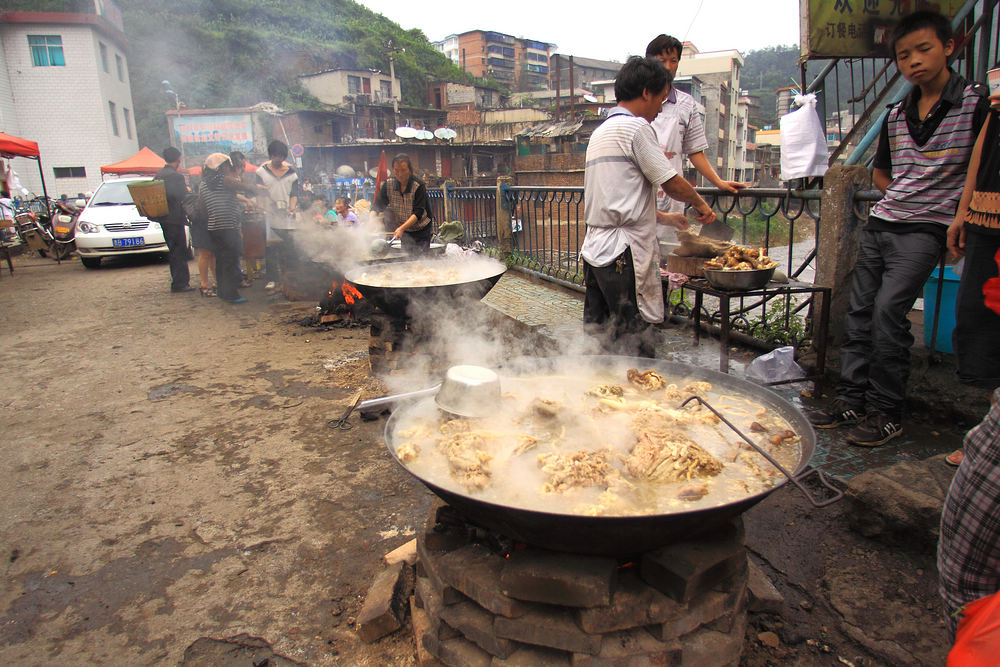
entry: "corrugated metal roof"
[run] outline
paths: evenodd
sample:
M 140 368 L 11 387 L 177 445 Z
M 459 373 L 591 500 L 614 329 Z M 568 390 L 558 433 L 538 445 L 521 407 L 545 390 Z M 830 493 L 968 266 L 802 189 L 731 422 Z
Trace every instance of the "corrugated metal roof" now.
M 574 134 L 580 130 L 583 125 L 583 121 L 563 121 L 557 122 L 543 123 L 527 127 L 517 132 L 515 136 L 542 137 L 548 137 L 569 136 Z

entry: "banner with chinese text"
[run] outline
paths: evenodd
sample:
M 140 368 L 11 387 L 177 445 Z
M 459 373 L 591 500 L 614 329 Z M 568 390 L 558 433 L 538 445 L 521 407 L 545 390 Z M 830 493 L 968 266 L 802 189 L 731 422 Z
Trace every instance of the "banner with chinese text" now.
M 800 0 L 801 18 L 801 55 L 807 58 L 888 56 L 888 44 L 891 31 L 901 17 L 919 9 L 928 9 L 938 11 L 952 19 L 964 4 L 963 0 L 938 0 L 934 2 L 923 0 Z
M 229 153 L 237 150 L 249 155 L 253 150 L 252 122 L 250 114 L 227 114 L 223 115 L 176 116 L 172 118 L 174 141 L 174 145 L 183 145 L 185 156 L 206 156 L 215 152 Z

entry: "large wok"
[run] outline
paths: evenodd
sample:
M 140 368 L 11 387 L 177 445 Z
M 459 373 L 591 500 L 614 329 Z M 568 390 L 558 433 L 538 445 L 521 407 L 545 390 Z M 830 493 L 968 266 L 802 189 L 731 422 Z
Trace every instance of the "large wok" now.
M 395 410 L 388 421 L 384 432 L 388 450 L 399 464 L 446 502 L 474 522 L 519 541 L 553 550 L 602 555 L 624 555 L 641 553 L 685 539 L 719 526 L 749 509 L 787 481 L 783 476 L 778 478 L 774 487 L 734 502 L 709 508 L 652 515 L 617 517 L 590 516 L 542 512 L 488 502 L 441 486 L 416 474 L 400 461 L 396 454 L 399 410 Z M 800 480 L 815 473 L 823 484 L 835 493 L 833 497 L 821 502 L 809 498 L 817 506 L 824 506 L 839 499 L 843 494 L 828 484 L 820 472 L 809 467 L 816 443 L 814 430 L 801 411 L 769 389 L 736 377 L 678 362 L 624 357 L 606 356 L 587 358 L 587 365 L 604 364 L 613 369 L 651 368 L 666 376 L 688 377 L 711 382 L 715 389 L 749 396 L 784 418 L 801 438 L 801 456 L 792 474 L 796 485 L 805 492 Z M 508 368 L 501 369 L 501 375 L 515 375 L 523 372 L 542 373 L 567 359 L 558 357 L 550 359 L 517 360 Z M 771 465 L 761 456 L 761 468 Z
M 388 315 L 401 318 L 407 317 L 407 310 L 411 303 L 424 303 L 429 306 L 446 301 L 466 300 L 479 301 L 499 280 L 506 268 L 502 263 L 495 262 L 496 266 L 485 270 L 472 279 L 446 284 L 422 285 L 406 287 L 395 287 L 379 284 L 362 276 L 370 267 L 359 267 L 346 273 L 346 280 L 358 289 L 363 296 Z M 447 261 L 432 259 L 393 262 L 394 270 L 417 273 L 419 267 Z

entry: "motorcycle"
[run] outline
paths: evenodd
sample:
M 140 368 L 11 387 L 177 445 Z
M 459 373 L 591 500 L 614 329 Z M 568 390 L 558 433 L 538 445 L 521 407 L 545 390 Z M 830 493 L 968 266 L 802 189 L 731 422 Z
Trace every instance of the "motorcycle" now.
M 75 250 L 75 228 L 80 209 L 67 202 L 56 201 L 50 203 L 40 197 L 27 202 L 15 212 L 15 228 L 19 237 L 23 243 L 43 257 L 51 256 L 59 262 Z

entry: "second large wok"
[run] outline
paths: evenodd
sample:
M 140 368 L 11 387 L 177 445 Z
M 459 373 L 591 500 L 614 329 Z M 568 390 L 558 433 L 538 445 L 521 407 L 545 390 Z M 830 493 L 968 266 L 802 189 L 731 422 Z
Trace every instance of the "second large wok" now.
M 482 259 L 470 264 L 482 270 L 470 271 L 467 278 L 441 284 L 415 284 L 407 286 L 395 286 L 365 277 L 372 275 L 371 267 L 360 267 L 346 273 L 346 280 L 354 286 L 377 307 L 387 314 L 402 318 L 408 315 L 407 311 L 411 304 L 426 304 L 429 308 L 444 301 L 453 301 L 463 299 L 478 301 L 497 283 L 507 267 L 499 262 Z M 449 260 L 439 259 L 422 259 L 418 260 L 392 262 L 392 270 L 419 277 L 422 267 L 445 265 L 453 266 L 462 264 L 448 264 Z
M 787 481 L 783 476 L 777 479 L 774 487 L 733 502 L 702 509 L 641 516 L 592 516 L 543 512 L 483 501 L 468 494 L 445 488 L 415 473 L 399 460 L 395 451 L 400 441 L 397 433 L 399 410 L 389 418 L 385 431 L 386 446 L 397 462 L 446 502 L 474 522 L 519 541 L 553 550 L 602 555 L 623 555 L 640 553 L 683 540 L 720 525 L 750 508 Z M 765 407 L 778 413 L 801 438 L 799 460 L 792 474 L 799 480 L 818 471 L 808 468 L 816 443 L 814 430 L 801 411 L 771 390 L 742 379 L 678 362 L 624 357 L 607 356 L 579 358 L 588 365 L 603 364 L 615 369 L 634 367 L 654 369 L 665 376 L 684 377 L 708 381 L 717 389 L 750 396 Z M 531 360 L 529 367 L 521 367 L 523 360 L 511 368 L 501 369 L 501 374 L 512 375 L 527 371 L 536 374 L 566 362 L 566 358 Z M 762 467 L 770 465 L 762 456 L 759 463 Z M 824 506 L 836 498 L 817 504 Z

